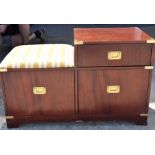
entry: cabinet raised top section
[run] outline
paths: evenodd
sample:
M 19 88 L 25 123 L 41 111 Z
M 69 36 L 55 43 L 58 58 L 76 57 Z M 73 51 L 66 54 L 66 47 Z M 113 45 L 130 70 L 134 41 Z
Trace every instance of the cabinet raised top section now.
M 74 43 L 75 45 L 86 44 L 95 44 L 112 43 L 155 43 L 155 39 L 151 37 L 147 34 L 137 27 L 131 27 L 129 28 L 75 28 L 74 31 Z

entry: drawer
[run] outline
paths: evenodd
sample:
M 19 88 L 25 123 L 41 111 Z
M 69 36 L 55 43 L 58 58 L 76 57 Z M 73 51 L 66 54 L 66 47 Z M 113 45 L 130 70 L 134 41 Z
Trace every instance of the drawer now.
M 7 109 L 10 115 L 17 116 L 39 116 L 37 115 L 46 116 L 73 116 L 75 111 L 74 106 L 74 71 L 71 71 L 55 70 L 53 71 L 31 71 L 27 72 L 23 71 L 19 72 L 7 72 L 4 76 L 4 81 L 5 91 L 6 95 Z
M 79 68 L 80 67 L 99 66 L 133 66 L 146 65 L 150 65 L 151 61 L 151 45 L 149 44 L 105 44 L 103 45 L 82 45 L 78 46 L 78 53 L 77 55 L 78 59 L 77 59 Z
M 147 113 L 148 108 L 147 105 L 148 87 L 149 71 L 142 68 L 143 69 L 99 69 L 95 70 L 91 69 L 83 69 L 78 72 L 78 83 L 79 105 L 79 114 L 82 115 L 93 115 L 94 117 L 98 115 L 104 115 L 102 116 L 111 115 L 120 115 L 125 116 L 138 115 L 141 113 Z

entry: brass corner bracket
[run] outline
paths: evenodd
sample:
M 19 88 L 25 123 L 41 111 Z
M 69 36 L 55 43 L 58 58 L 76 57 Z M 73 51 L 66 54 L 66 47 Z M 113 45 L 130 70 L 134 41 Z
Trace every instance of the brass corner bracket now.
M 14 116 L 0 116 L 0 118 L 10 119 L 14 119 Z
M 140 116 L 143 117 L 147 117 L 148 115 L 148 113 L 141 113 Z
M 74 45 L 83 45 L 83 41 L 75 40 L 74 41 Z
M 7 72 L 7 68 L 0 68 L 0 72 Z
M 147 43 L 153 43 L 151 44 L 155 43 L 155 39 L 153 38 L 149 38 L 151 39 L 147 40 Z
M 74 28 L 74 31 L 78 30 L 80 28 Z
M 145 66 L 144 69 L 149 70 L 153 70 L 154 66 Z

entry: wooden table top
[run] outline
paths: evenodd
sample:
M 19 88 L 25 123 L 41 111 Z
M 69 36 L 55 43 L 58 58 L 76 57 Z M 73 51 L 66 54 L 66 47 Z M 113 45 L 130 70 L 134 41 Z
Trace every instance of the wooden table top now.
M 149 39 L 150 41 L 151 37 L 140 29 L 136 27 L 132 27 L 128 28 L 75 28 L 74 31 L 74 42 L 78 41 L 82 41 L 83 44 L 102 43 L 146 43 Z

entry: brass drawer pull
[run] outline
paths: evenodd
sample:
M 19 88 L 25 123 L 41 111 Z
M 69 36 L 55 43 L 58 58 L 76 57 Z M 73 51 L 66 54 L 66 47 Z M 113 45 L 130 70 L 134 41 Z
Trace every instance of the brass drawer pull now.
M 140 113 L 140 116 L 143 117 L 147 117 L 148 115 L 148 113 Z
M 46 94 L 46 88 L 44 87 L 33 87 L 33 94 L 37 95 L 41 95 Z
M 111 85 L 107 86 L 107 93 L 120 93 L 120 86 L 118 85 Z
M 120 51 L 109 51 L 108 54 L 108 60 L 120 60 L 122 57 L 122 52 Z

